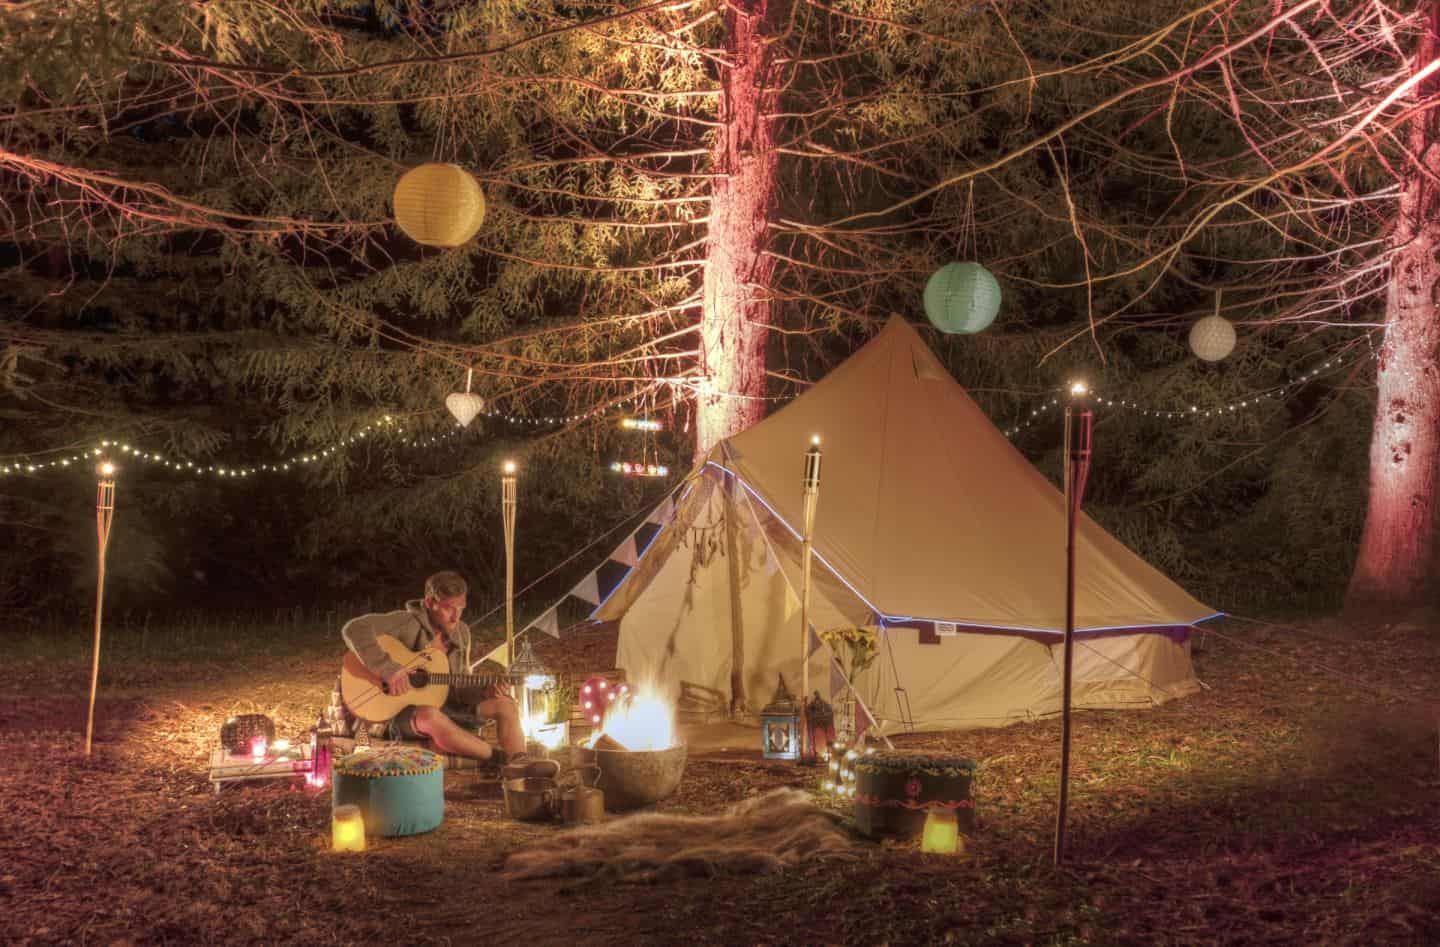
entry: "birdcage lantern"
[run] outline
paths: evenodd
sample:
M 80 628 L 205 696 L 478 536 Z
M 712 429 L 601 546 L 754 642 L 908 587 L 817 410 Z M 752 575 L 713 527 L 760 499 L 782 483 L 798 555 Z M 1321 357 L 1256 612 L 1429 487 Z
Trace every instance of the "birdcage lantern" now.
M 555 684 L 555 677 L 545 665 L 534 655 L 530 635 L 524 635 L 520 640 L 516 656 L 509 670 L 512 679 L 517 683 L 521 697 L 520 704 L 521 719 L 527 738 L 536 738 L 534 730 L 545 723 L 544 710 L 546 704 L 545 691 Z

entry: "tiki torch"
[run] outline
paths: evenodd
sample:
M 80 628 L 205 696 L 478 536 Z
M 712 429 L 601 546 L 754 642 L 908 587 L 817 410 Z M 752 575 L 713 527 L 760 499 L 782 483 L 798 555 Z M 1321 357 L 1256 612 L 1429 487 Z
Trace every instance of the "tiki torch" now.
M 517 501 L 516 466 L 513 460 L 506 460 L 502 468 L 502 509 L 506 562 L 506 668 L 513 665 L 515 657 L 514 636 L 514 601 L 513 596 L 514 574 L 514 544 Z
M 94 636 L 91 678 L 85 740 L 85 754 L 90 756 L 92 745 L 94 709 L 97 695 L 99 658 L 100 653 L 106 556 L 114 509 L 116 467 L 108 461 L 104 461 L 97 467 L 98 481 L 96 509 L 97 543 L 97 581 L 94 620 Z
M 1091 459 L 1092 412 L 1086 400 L 1088 389 L 1083 382 L 1074 382 L 1070 389 L 1071 399 L 1065 410 L 1064 436 L 1066 528 L 1066 599 L 1063 665 L 1061 770 L 1053 862 L 1059 866 L 1064 856 L 1071 732 L 1071 708 L 1075 597 L 1075 535 Z
M 807 709 L 809 690 L 808 657 L 809 653 L 811 580 L 814 521 L 817 507 L 822 453 L 820 447 L 820 436 L 813 435 L 805 457 L 803 493 L 802 582 L 800 648 L 801 671 L 800 708 L 798 759 L 803 763 L 816 761 L 816 752 L 809 735 L 809 726 Z

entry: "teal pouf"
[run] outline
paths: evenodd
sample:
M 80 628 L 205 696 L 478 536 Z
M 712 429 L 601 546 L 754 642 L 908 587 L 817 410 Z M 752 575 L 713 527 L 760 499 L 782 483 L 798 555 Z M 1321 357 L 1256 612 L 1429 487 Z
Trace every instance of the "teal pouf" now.
M 407 836 L 431 831 L 442 823 L 444 810 L 444 775 L 441 758 L 436 754 L 420 747 L 391 746 L 375 749 L 362 749 L 348 755 L 333 764 L 333 806 L 356 804 L 363 813 L 367 834 L 373 836 Z

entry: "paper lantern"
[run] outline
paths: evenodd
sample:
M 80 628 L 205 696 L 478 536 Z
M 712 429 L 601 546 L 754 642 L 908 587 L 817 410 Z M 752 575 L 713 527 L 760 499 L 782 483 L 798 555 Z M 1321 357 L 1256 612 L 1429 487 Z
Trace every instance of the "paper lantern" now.
M 477 394 L 456 392 L 447 396 L 445 403 L 446 407 L 464 428 L 484 409 L 485 403 L 483 398 Z
M 422 245 L 451 248 L 459 246 L 473 238 L 483 222 L 485 211 L 484 195 L 476 179 L 462 168 L 453 164 L 431 163 L 414 168 L 402 176 L 396 186 L 393 201 L 396 222 L 407 235 Z
M 972 334 L 980 332 L 992 324 L 1000 308 L 1001 292 L 998 282 L 984 267 L 972 262 L 948 264 L 935 272 L 926 283 L 923 294 L 924 309 L 931 323 L 944 332 L 951 334 Z
M 334 807 L 332 815 L 332 849 L 337 852 L 353 851 L 360 852 L 365 851 L 365 825 L 362 811 L 358 805 L 346 804 Z
M 924 826 L 922 840 L 922 851 L 928 853 L 954 854 L 959 851 L 959 835 L 956 815 L 953 810 L 939 809 L 932 809 L 927 814 Z
M 1220 361 L 1232 353 L 1236 343 L 1236 333 L 1232 324 L 1220 315 L 1213 314 L 1199 320 L 1193 325 L 1189 334 L 1189 343 L 1192 350 L 1198 358 L 1211 362 Z

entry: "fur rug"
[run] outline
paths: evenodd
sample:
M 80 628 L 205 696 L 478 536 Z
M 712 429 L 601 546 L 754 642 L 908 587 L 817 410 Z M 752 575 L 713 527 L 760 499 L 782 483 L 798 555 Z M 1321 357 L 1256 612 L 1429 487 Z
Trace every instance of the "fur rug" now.
M 690 816 L 644 813 L 615 818 L 611 821 L 568 831 L 541 845 L 512 854 L 505 864 L 504 876 L 511 879 L 558 877 L 595 877 L 634 882 L 658 882 L 725 873 L 767 873 L 811 859 L 847 858 L 853 856 L 851 840 L 832 815 L 815 806 L 806 792 L 795 789 L 780 789 L 742 801 L 718 816 Z

